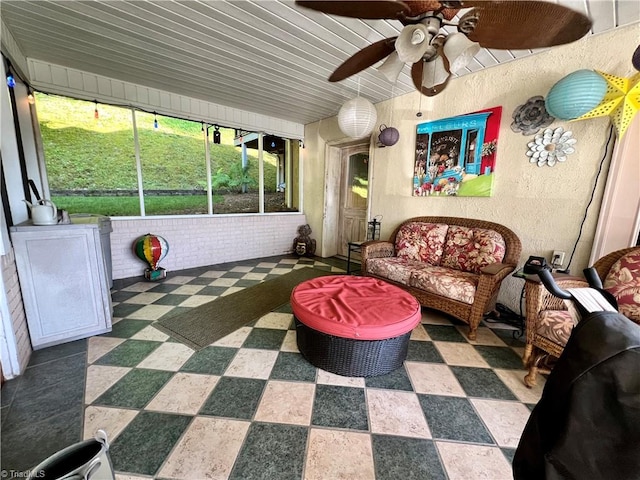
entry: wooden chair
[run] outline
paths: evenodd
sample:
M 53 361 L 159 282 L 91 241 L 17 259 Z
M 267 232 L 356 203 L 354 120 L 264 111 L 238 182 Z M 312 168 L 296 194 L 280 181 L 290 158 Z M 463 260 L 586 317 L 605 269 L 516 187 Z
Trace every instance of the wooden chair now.
M 526 344 L 523 356 L 523 362 L 528 373 L 524 378 L 525 385 L 532 388 L 536 383 L 537 373 L 549 373 L 552 367 L 548 361 L 558 358 L 562 352 L 574 326 L 579 320 L 579 315 L 572 305 L 559 298 L 552 295 L 537 278 L 532 276 L 527 279 L 525 286 L 526 312 Z M 604 285 L 605 289 L 609 290 L 606 280 L 609 273 L 618 260 L 627 254 L 640 255 L 640 247 L 631 247 L 613 252 L 598 260 L 593 266 Z M 559 287 L 565 290 L 571 288 L 583 288 L 589 286 L 583 277 L 563 275 L 556 275 L 555 280 Z M 630 316 L 631 320 L 640 323 L 640 319 Z M 640 274 L 637 281 L 640 290 Z

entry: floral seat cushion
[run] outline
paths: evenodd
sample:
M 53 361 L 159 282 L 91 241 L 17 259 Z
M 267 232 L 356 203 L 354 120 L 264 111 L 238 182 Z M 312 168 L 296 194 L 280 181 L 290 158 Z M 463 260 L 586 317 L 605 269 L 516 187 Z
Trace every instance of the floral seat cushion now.
M 423 262 L 400 257 L 388 257 L 386 258 L 378 258 L 370 259 L 367 263 L 367 273 L 375 275 L 405 285 L 409 285 L 409 279 L 413 271 L 420 266 Z
M 447 233 L 442 260 L 440 265 L 458 270 L 479 274 L 484 267 L 490 264 L 502 261 L 506 252 L 505 242 L 501 235 L 491 229 L 473 229 L 461 226 L 450 226 Z
M 604 288 L 616 298 L 619 312 L 635 322 L 640 324 L 640 253 L 636 252 L 632 252 L 623 256 L 612 266 L 603 283 Z
M 577 321 L 576 317 L 568 310 L 547 310 L 541 312 L 536 333 L 541 336 L 556 343 L 560 346 L 565 346 Z
M 473 304 L 478 282 L 478 275 L 471 273 L 442 267 L 426 265 L 421 265 L 413 271 L 409 280 L 409 285 L 437 295 L 462 302 L 468 304 Z
M 440 265 L 445 239 L 449 226 L 445 224 L 439 224 L 419 222 L 411 222 L 402 226 L 396 236 L 395 243 L 396 256 L 402 258 L 409 260 L 414 260 L 427 263 L 431 265 Z
M 472 304 L 474 300 L 478 281 L 478 275 L 426 264 L 427 263 L 395 257 L 375 258 L 368 261 L 367 266 L 367 273 L 382 277 L 401 284 L 424 290 L 428 292 L 465 303 Z

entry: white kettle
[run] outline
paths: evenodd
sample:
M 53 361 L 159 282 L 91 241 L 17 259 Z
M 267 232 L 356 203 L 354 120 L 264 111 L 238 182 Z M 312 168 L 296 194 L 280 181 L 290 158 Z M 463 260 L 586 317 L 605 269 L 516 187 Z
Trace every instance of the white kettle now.
M 57 215 L 58 211 L 56 205 L 51 200 L 43 199 L 38 201 L 34 204 L 32 204 L 26 200 L 22 200 L 31 208 L 32 223 L 35 225 L 53 225 L 58 223 Z

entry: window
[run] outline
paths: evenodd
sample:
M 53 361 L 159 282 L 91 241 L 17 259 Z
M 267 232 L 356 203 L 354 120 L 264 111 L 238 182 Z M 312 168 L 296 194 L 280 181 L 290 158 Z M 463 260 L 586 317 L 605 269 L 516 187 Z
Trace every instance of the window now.
M 120 107 L 37 93 L 36 102 L 43 143 L 45 162 L 52 199 L 58 207 L 72 213 L 91 213 L 115 216 L 257 213 L 263 200 L 263 212 L 296 211 L 298 204 L 299 141 L 209 125 L 206 129 L 203 123 Z M 262 137 L 262 155 L 258 147 Z M 260 180 L 261 160 L 263 176 Z
M 141 174 L 145 215 L 201 214 L 208 213 L 207 180 L 203 126 L 201 123 L 137 111 L 135 112 L 140 154 Z
M 37 94 L 36 99 L 47 173 L 52 200 L 58 207 L 73 213 L 99 213 L 109 215 L 140 215 L 137 193 L 137 176 L 131 110 L 60 97 Z

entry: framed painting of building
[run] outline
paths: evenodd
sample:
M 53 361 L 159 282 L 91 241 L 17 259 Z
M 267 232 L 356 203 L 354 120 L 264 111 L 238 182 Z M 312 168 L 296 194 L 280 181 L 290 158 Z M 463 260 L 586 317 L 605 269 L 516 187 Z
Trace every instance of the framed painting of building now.
M 492 195 L 495 170 L 495 160 L 502 107 L 495 107 L 474 113 L 417 124 L 416 146 L 413 179 L 413 196 L 464 196 L 483 197 Z

